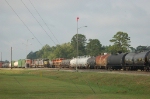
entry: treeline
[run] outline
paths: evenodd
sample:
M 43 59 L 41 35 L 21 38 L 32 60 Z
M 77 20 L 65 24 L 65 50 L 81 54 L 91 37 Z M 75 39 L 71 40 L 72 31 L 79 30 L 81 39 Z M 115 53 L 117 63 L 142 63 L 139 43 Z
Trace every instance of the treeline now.
M 78 55 L 80 56 L 87 55 L 96 56 L 102 53 L 110 53 L 125 52 L 129 52 L 131 50 L 135 50 L 135 48 L 131 47 L 130 44 L 130 38 L 127 33 L 121 32 L 117 32 L 110 41 L 111 43 L 112 41 L 113 45 L 106 46 L 102 45 L 100 41 L 97 39 L 91 39 L 87 40 L 85 35 L 81 34 L 78 34 L 78 37 L 77 34 L 72 37 L 71 42 L 66 43 L 59 45 L 54 46 L 50 46 L 47 44 L 40 49 L 39 51 L 33 52 L 31 51 L 27 56 L 27 58 L 31 59 L 44 58 L 54 59 L 57 58 L 65 58 L 70 59 L 68 58 L 76 57 L 77 55 L 77 44 L 78 46 Z

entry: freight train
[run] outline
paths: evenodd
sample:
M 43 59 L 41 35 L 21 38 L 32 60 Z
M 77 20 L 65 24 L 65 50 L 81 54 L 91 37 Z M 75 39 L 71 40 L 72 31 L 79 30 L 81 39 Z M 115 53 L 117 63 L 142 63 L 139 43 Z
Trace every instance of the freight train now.
M 75 58 L 71 59 L 64 59 L 61 61 L 59 61 L 60 63 L 58 67 L 60 68 L 64 67 L 75 68 L 88 68 L 93 69 L 91 68 L 99 69 L 116 70 L 140 70 L 144 71 L 142 70 L 149 71 L 150 69 L 150 51 L 144 51 L 142 52 L 137 52 L 123 53 L 111 54 L 105 53 L 101 55 L 95 56 L 97 57 L 91 56 L 79 56 Z
M 149 51 L 137 52 L 124 53 L 110 54 L 106 53 L 96 56 L 97 57 L 91 56 L 79 56 L 75 58 L 69 59 L 59 58 L 51 60 L 47 59 L 33 59 L 35 60 L 29 59 L 25 59 L 11 62 L 13 63 L 12 66 L 14 68 L 20 67 L 21 68 L 35 68 L 39 67 L 44 68 L 80 68 L 99 69 L 116 70 L 142 70 L 149 71 L 150 69 L 150 49 Z M 10 63 L 8 66 L 8 62 L 7 64 L 2 64 L 1 68 L 2 67 L 10 67 L 11 65 Z
M 149 71 L 150 69 L 150 51 L 146 51 L 142 52 L 126 53 L 109 54 L 105 53 L 103 55 L 99 55 L 95 57 L 87 57 L 89 58 L 85 57 L 84 59 L 80 58 L 76 58 L 70 61 L 70 66 L 76 68 L 74 67 L 81 68 L 94 68 L 98 69 L 98 68 L 102 69 L 113 70 L 122 70 L 120 69 L 127 70 L 140 70 L 144 71 L 142 70 Z

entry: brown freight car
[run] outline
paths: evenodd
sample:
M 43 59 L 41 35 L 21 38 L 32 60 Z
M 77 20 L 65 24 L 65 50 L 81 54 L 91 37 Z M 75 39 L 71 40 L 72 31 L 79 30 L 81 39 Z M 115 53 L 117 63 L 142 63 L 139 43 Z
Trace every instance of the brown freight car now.
M 107 59 L 110 54 L 104 53 L 104 55 L 100 55 L 96 57 L 96 64 L 95 68 L 97 69 L 101 68 L 99 69 L 106 69 L 107 67 Z

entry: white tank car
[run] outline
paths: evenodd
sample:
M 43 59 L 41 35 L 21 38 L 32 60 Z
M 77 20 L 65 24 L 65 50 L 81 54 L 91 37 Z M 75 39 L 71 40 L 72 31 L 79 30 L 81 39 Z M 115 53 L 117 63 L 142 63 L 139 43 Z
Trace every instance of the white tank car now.
M 11 68 L 11 63 L 9 63 L 9 68 Z
M 78 56 L 78 58 L 73 58 L 70 62 L 70 67 L 76 68 L 75 67 L 77 66 L 79 68 L 87 68 L 88 64 L 87 65 L 87 60 L 91 57 L 89 56 Z
M 78 67 L 81 68 L 88 68 L 88 64 L 87 60 L 92 57 L 90 56 L 80 56 L 80 58 L 78 58 L 78 62 L 76 63 L 78 63 Z
M 72 57 L 74 58 L 70 60 L 70 66 L 71 68 L 75 68 L 77 63 L 76 62 L 76 58 Z
M 18 67 L 18 61 L 15 61 L 14 63 L 14 67 Z

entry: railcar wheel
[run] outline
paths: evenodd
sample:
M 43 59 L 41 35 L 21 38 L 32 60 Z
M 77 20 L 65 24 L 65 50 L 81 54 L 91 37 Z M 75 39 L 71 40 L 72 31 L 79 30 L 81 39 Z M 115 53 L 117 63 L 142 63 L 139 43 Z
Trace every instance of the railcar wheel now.
M 112 68 L 110 67 L 107 68 L 109 69 L 107 70 L 112 71 Z

